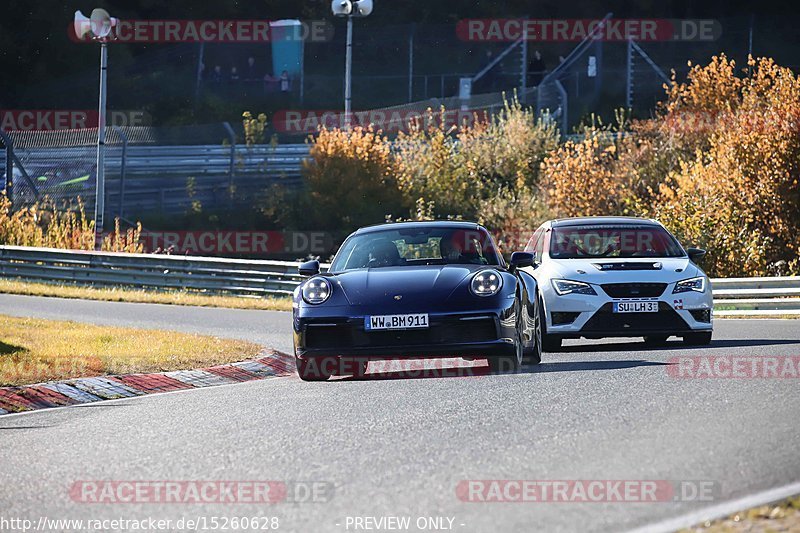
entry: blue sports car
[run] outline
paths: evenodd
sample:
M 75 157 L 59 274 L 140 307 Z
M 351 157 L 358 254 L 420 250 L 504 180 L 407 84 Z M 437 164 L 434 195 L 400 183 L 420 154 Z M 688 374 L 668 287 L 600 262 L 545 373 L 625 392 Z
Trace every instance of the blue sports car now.
M 539 364 L 541 352 L 540 301 L 535 278 L 520 269 L 533 265 L 533 253 L 515 252 L 507 265 L 486 228 L 474 223 L 446 221 L 394 223 L 362 228 L 349 236 L 337 252 L 328 271 L 321 274 L 318 260 L 300 265 L 300 273 L 309 277 L 294 291 L 293 322 L 295 356 L 298 373 L 303 380 L 326 380 L 332 375 L 347 374 L 364 375 L 369 360 L 401 358 L 456 357 L 470 359 L 487 358 L 492 372 L 516 371 L 525 360 L 531 364 Z

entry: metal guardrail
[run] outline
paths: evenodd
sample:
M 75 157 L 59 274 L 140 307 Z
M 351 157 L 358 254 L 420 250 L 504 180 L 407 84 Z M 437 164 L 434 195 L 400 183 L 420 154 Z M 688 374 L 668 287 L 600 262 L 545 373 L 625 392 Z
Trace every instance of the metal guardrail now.
M 302 278 L 297 273 L 298 263 L 289 262 L 146 254 L 114 253 L 11 246 L 0 246 L 0 278 L 22 278 L 29 281 L 52 283 L 70 283 L 80 285 L 126 287 L 156 290 L 173 289 L 185 289 L 209 293 L 227 293 L 240 296 L 290 295 Z
M 712 280 L 715 308 L 715 316 L 760 316 L 783 315 L 800 315 L 800 276 L 786 276 L 782 277 L 726 278 Z
M 246 199 L 275 185 L 298 188 L 301 184 L 302 161 L 308 157 L 308 144 L 266 145 L 208 145 L 154 146 L 126 144 L 107 145 L 106 160 L 106 216 L 131 216 L 149 212 L 181 214 L 196 201 L 208 208 L 230 206 L 231 201 Z M 88 205 L 94 201 L 94 147 L 78 146 L 74 147 L 37 147 L 16 149 L 16 153 L 24 163 L 25 171 L 36 184 L 37 189 L 18 187 L 15 191 L 15 202 L 32 203 L 43 193 L 55 200 L 68 200 L 80 196 Z
M 26 280 L 49 283 L 71 283 L 81 285 L 127 287 L 155 290 L 184 289 L 208 293 L 225 293 L 246 297 L 289 295 L 302 279 L 297 272 L 298 263 L 293 262 L 147 254 L 112 253 L 12 246 L 0 246 L 0 278 L 22 278 Z M 800 315 L 800 277 L 769 277 L 765 278 L 742 278 L 712 279 L 716 316 Z M 323 264 L 322 271 L 330 265 Z

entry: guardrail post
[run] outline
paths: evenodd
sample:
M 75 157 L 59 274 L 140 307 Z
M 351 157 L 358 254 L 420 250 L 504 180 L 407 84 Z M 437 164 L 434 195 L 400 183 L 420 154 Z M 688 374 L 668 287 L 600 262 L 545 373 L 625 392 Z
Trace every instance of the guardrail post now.
M 236 138 L 235 133 L 229 122 L 225 121 L 223 124 L 229 136 L 230 146 L 230 155 L 229 176 L 228 193 L 230 202 L 232 206 L 234 181 L 236 146 Z
M 124 218 L 124 206 L 125 186 L 127 159 L 128 138 L 120 126 L 113 126 L 114 129 L 120 137 L 122 141 L 122 147 L 120 169 L 120 176 L 118 214 L 118 218 L 123 221 Z

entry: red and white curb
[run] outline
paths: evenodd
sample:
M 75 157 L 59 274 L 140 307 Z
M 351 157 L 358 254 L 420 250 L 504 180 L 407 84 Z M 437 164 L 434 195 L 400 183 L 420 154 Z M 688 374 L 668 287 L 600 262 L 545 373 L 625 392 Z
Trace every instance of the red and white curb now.
M 148 394 L 230 384 L 292 374 L 296 372 L 293 357 L 273 350 L 260 352 L 256 359 L 199 369 L 156 373 L 92 377 L 22 386 L 0 387 L 0 415 L 114 399 L 134 397 Z

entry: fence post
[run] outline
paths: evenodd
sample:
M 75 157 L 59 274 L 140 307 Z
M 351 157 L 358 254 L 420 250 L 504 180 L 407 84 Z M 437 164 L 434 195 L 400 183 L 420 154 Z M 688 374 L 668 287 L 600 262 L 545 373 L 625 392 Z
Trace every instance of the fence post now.
M 228 195 L 232 205 L 233 195 L 235 165 L 236 145 L 236 138 L 235 133 L 229 122 L 225 121 L 223 125 L 229 135 L 230 147 L 229 181 L 228 188 Z
M 4 188 L 6 197 L 13 203 L 13 140 L 0 129 L 0 140 L 5 148 L 6 152 L 5 159 L 5 179 Z
M 413 71 L 414 49 L 414 39 L 415 25 L 412 23 L 411 25 L 408 42 L 408 102 L 411 103 L 413 98 Z
M 126 169 L 127 158 L 128 138 L 120 126 L 113 126 L 114 129 L 120 137 L 122 141 L 122 147 L 120 169 L 120 182 L 118 212 L 118 218 L 123 221 L 124 218 L 124 201 L 125 191 Z
M 633 90 L 632 83 L 633 61 L 633 52 L 632 39 L 628 39 L 626 43 L 626 58 L 627 56 L 626 65 L 626 108 L 630 111 L 632 108 L 632 100 Z

